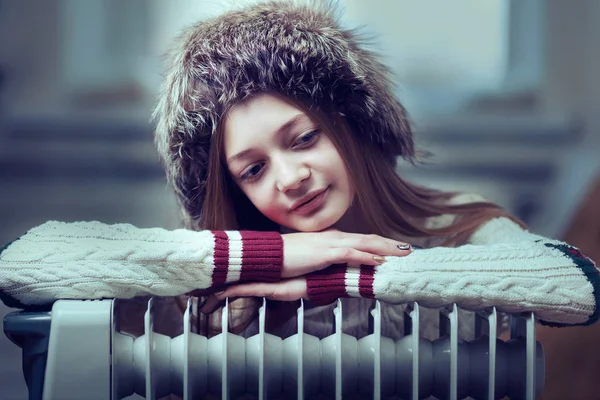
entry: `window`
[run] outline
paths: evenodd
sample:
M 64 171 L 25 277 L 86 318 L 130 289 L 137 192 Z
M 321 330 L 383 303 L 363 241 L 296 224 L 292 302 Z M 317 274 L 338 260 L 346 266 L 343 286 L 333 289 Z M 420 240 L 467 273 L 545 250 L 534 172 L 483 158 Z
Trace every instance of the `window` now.
M 345 0 L 348 26 L 366 25 L 363 30 L 373 35 L 388 64 L 396 74 L 399 85 L 398 96 L 414 114 L 449 114 L 458 112 L 467 100 L 480 93 L 500 92 L 534 86 L 539 78 L 541 63 L 541 4 L 543 0 L 522 1 L 496 0 L 419 0 L 374 0 L 368 3 L 361 0 Z

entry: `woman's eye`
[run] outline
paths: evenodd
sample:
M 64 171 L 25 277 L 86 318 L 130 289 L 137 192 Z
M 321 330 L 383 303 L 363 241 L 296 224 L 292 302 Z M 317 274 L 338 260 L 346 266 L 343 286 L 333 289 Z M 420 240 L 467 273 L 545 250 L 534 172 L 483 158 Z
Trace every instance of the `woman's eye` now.
M 301 147 L 310 143 L 317 137 L 320 132 L 315 130 L 307 133 L 298 137 L 298 138 L 294 144 L 296 146 L 297 146 Z
M 241 179 L 242 181 L 246 181 L 254 179 L 256 179 L 261 172 L 263 168 L 264 164 L 255 164 L 248 169 L 242 174 Z

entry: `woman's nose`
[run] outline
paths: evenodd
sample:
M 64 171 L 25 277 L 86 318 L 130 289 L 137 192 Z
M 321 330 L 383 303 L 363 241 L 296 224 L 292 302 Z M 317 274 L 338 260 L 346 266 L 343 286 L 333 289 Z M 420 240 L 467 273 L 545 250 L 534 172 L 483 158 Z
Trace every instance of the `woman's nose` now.
M 278 178 L 277 179 L 277 186 L 278 190 L 284 193 L 290 190 L 299 189 L 304 181 L 310 176 L 310 169 L 305 165 L 298 163 L 291 163 L 278 163 L 280 164 L 275 166 Z

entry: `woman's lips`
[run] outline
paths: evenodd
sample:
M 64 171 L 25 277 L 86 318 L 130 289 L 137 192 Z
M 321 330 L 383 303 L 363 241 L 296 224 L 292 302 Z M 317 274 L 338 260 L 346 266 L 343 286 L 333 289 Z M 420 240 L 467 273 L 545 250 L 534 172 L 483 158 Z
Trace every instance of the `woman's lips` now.
M 303 215 L 310 214 L 322 205 L 328 192 L 328 188 L 327 188 L 314 196 L 309 200 L 296 207 L 292 209 L 292 212 L 296 214 Z

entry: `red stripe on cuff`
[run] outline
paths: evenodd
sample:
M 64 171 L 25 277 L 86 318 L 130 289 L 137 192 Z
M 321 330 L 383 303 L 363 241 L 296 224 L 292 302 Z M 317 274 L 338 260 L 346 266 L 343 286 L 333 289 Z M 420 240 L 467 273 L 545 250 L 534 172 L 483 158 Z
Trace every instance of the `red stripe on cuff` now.
M 240 281 L 261 281 L 272 282 L 281 280 L 281 271 L 283 264 L 283 240 L 280 233 L 276 232 L 250 231 L 239 231 L 243 242 L 242 249 L 242 267 L 240 275 Z
M 212 276 L 212 286 L 217 286 L 225 284 L 229 265 L 229 240 L 227 234 L 223 231 L 212 231 L 214 238 L 214 250 L 213 254 L 214 262 L 214 268 Z
M 346 264 L 335 264 L 323 270 L 311 273 L 306 276 L 307 288 L 307 293 L 310 301 L 317 305 L 323 305 L 331 303 L 340 297 L 347 297 L 347 293 L 345 285 L 345 279 L 347 268 Z
M 360 266 L 359 285 L 359 293 L 361 297 L 366 298 L 374 298 L 374 293 L 373 286 L 375 269 L 371 266 Z

